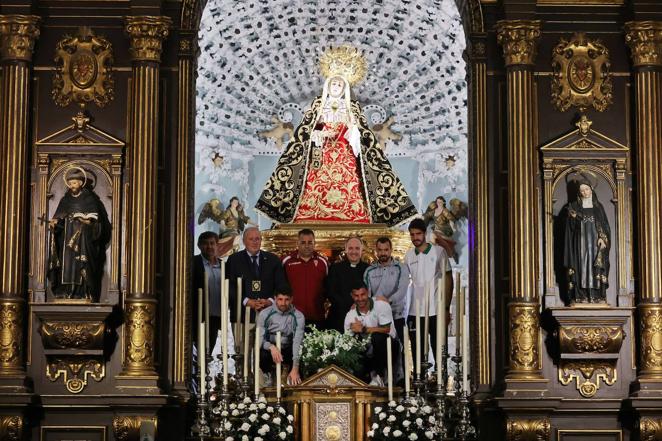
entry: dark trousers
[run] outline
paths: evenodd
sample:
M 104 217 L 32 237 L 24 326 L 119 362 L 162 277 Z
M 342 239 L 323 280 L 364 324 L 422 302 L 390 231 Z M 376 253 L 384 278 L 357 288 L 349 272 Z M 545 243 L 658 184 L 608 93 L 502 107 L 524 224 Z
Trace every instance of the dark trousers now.
M 436 360 L 436 351 L 437 343 L 436 332 L 437 320 L 436 316 L 429 316 L 429 342 L 432 348 L 431 351 L 435 360 Z M 409 335 L 412 353 L 413 362 L 416 363 L 415 340 L 415 316 L 409 316 L 407 321 L 408 323 Z M 421 331 L 420 329 L 421 341 L 421 362 L 426 362 L 425 355 L 425 350 L 423 334 L 424 332 L 424 317 L 420 317 L 420 321 Z
M 210 353 L 212 352 L 216 342 L 218 334 L 218 332 L 221 328 L 221 320 L 220 316 L 209 316 L 210 322 L 209 339 L 207 349 Z M 227 338 L 227 336 L 223 336 L 223 338 Z
M 261 348 L 260 353 L 260 368 L 264 373 L 275 372 L 276 365 L 273 360 L 270 350 L 266 350 L 263 348 Z M 282 365 L 287 365 L 289 370 L 292 366 L 292 361 L 293 355 L 292 346 L 287 346 L 281 347 L 281 353 L 283 357 Z M 285 371 L 284 367 L 282 371 Z

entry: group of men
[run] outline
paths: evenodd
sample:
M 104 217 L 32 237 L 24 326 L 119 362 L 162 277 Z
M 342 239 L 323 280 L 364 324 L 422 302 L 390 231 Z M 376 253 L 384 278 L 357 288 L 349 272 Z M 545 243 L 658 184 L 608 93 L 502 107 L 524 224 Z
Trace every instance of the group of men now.
M 430 343 L 432 348 L 436 348 L 436 281 L 446 274 L 447 312 L 451 301 L 452 279 L 450 263 L 444 249 L 425 240 L 426 223 L 418 217 L 410 223 L 408 228 L 413 247 L 407 251 L 403 263 L 392 257 L 392 243 L 388 237 L 380 237 L 375 244 L 376 261 L 370 265 L 362 260 L 364 243 L 357 237 L 350 237 L 345 244 L 345 258 L 329 266 L 326 257 L 315 250 L 315 233 L 307 227 L 298 232 L 297 250 L 281 259 L 276 255 L 261 249 L 261 234 L 257 227 L 246 228 L 243 237 L 244 249 L 229 256 L 226 263 L 225 275 L 230 281 L 229 305 L 236 305 L 237 279 L 241 277 L 242 304 L 250 308 L 252 321 L 264 330 L 261 352 L 260 367 L 266 374 L 273 369 L 274 363 L 281 362 L 289 367 L 288 383 L 300 384 L 299 361 L 305 326 L 314 325 L 319 329 L 334 329 L 370 340 L 365 360 L 363 376 L 374 384 L 381 385 L 387 364 L 386 339 L 392 339 L 396 355 L 404 337 L 404 327 L 407 321 L 409 331 L 413 332 L 414 316 L 426 314 L 423 310 L 417 310 L 417 305 L 428 305 Z M 220 324 L 220 259 L 216 254 L 217 235 L 211 231 L 199 235 L 198 244 L 201 254 L 195 257 L 193 272 L 194 288 L 203 288 L 206 273 L 209 296 L 211 338 L 215 340 Z M 281 331 L 281 351 L 276 348 L 276 333 Z M 236 321 L 234 308 L 230 307 L 231 321 Z M 424 301 L 426 288 L 429 292 L 428 302 Z

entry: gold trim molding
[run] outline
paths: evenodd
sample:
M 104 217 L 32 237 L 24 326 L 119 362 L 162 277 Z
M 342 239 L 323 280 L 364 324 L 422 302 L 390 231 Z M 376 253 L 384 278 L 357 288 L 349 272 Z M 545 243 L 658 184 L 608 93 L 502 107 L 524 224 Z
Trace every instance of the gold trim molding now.
M 162 50 L 162 44 L 169 34 L 169 30 L 172 25 L 172 20 L 166 16 L 130 16 L 126 18 L 126 24 L 125 29 L 130 38 L 130 53 L 133 61 L 143 61 L 160 62 Z
M 37 16 L 27 15 L 0 15 L 0 57 L 4 60 L 15 60 L 31 62 L 35 41 L 40 35 L 39 26 L 41 18 Z
M 529 303 L 509 303 L 509 310 L 510 336 L 510 369 L 519 373 L 530 371 L 532 374 L 540 369 L 539 338 L 539 312 L 537 304 Z M 532 377 L 539 378 L 537 374 Z
M 528 419 L 521 419 L 509 419 L 507 422 L 507 441 L 548 441 L 549 439 L 551 428 L 551 423 L 549 418 Z
M 88 384 L 88 378 L 92 377 L 95 381 L 100 382 L 105 376 L 105 363 L 94 358 L 83 358 L 76 356 L 70 357 L 54 358 L 46 365 L 46 375 L 49 380 L 53 382 L 57 381 L 61 376 L 68 392 L 75 394 L 81 393 Z
M 585 398 L 592 398 L 600 388 L 602 383 L 610 386 L 616 383 L 617 377 L 616 361 L 584 360 L 571 361 L 565 360 L 560 363 L 558 371 L 558 378 L 560 383 L 565 386 L 569 384 L 574 380 L 578 391 Z
M 582 112 L 591 106 L 598 111 L 605 111 L 613 102 L 613 88 L 610 72 L 609 50 L 600 40 L 587 38 L 585 33 L 575 33 L 570 40 L 562 38 L 557 46 L 552 51 L 553 55 L 552 59 L 553 77 L 551 84 L 552 94 L 552 103 L 559 111 L 564 112 L 573 106 L 579 107 Z
M 22 416 L 0 416 L 0 439 L 7 441 L 20 441 L 24 439 L 24 420 Z
M 73 37 L 66 35 L 57 43 L 55 60 L 56 70 L 53 80 L 53 89 L 51 94 L 55 103 L 62 107 L 68 106 L 72 101 L 78 103 L 82 106 L 93 101 L 98 107 L 104 107 L 114 99 L 114 81 L 112 73 L 113 53 L 111 43 L 103 37 L 94 35 L 89 27 L 80 27 L 78 35 Z
M 648 374 L 653 374 L 662 378 L 662 304 L 639 304 L 641 343 L 641 369 Z
M 497 34 L 497 41 L 503 48 L 503 54 L 506 66 L 523 65 L 534 65 L 537 52 L 537 43 L 541 35 L 541 22 L 538 20 L 502 20 L 497 22 L 496 28 Z
M 625 24 L 625 40 L 631 51 L 632 60 L 635 67 L 648 66 L 662 67 L 662 22 L 656 21 L 641 21 L 639 22 L 629 22 Z
M 640 441 L 658 441 L 662 440 L 662 419 L 658 418 L 655 419 L 650 417 L 641 417 L 638 422 L 639 438 Z

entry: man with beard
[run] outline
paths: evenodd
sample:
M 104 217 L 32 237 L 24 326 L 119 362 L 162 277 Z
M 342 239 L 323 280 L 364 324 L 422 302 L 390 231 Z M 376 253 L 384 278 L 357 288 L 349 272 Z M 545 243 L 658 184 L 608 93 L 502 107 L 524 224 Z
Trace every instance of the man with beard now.
M 451 303 L 453 284 L 452 271 L 446 251 L 442 247 L 427 242 L 425 237 L 426 229 L 426 224 L 423 219 L 416 218 L 409 224 L 408 228 L 413 247 L 408 250 L 405 256 L 405 264 L 408 268 L 411 275 L 411 300 L 409 305 L 408 328 L 413 338 L 415 315 L 425 316 L 425 309 L 418 310 L 417 305 L 425 306 L 425 298 L 426 288 L 429 293 L 428 309 L 429 321 L 429 339 L 434 354 L 436 347 L 436 327 L 437 323 L 436 312 L 437 293 L 438 285 L 437 281 L 445 274 L 445 284 L 447 296 L 445 308 L 447 312 Z
M 378 260 L 367 269 L 364 275 L 364 281 L 370 295 L 373 299 L 385 301 L 389 303 L 391 307 L 394 320 L 394 327 L 401 342 L 404 342 L 403 329 L 405 322 L 405 305 L 407 292 L 409 281 L 409 272 L 407 266 L 392 258 L 392 241 L 387 237 L 381 237 L 376 240 L 376 255 Z
M 345 248 L 346 259 L 335 263 L 330 267 L 327 279 L 327 298 L 331 304 L 327 320 L 327 328 L 337 330 L 343 333 L 345 316 L 350 309 L 353 303 L 351 292 L 354 287 L 362 283 L 364 273 L 368 266 L 361 258 L 363 249 L 363 244 L 360 238 L 356 237 L 351 237 L 346 241 Z
M 82 168 L 73 167 L 65 172 L 64 178 L 68 190 L 60 201 L 53 217 L 49 222 L 50 236 L 50 250 L 48 276 L 52 292 L 56 298 L 95 301 L 99 299 L 106 254 L 106 247 L 110 239 L 111 227 L 106 210 L 99 198 L 89 187 L 86 173 Z M 72 169 L 76 172 L 67 175 Z

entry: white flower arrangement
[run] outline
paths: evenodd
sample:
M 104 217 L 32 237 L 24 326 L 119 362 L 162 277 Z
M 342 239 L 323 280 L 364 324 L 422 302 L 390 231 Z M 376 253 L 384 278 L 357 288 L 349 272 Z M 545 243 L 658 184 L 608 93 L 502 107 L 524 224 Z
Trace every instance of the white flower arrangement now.
M 224 441 L 230 441 L 241 435 L 241 441 L 294 441 L 294 432 L 292 424 L 293 416 L 288 413 L 286 409 L 280 406 L 275 406 L 267 405 L 265 399 L 261 398 L 258 402 L 253 402 L 250 398 L 246 398 L 240 403 L 231 403 L 229 407 L 230 409 L 230 416 L 224 427 L 226 435 Z
M 335 330 L 329 330 L 321 331 L 311 325 L 311 332 L 306 333 L 303 340 L 300 360 L 305 374 L 310 375 L 321 369 L 333 364 L 351 373 L 356 373 L 360 369 L 368 342 L 367 340 L 359 339 L 355 338 L 348 333 L 342 334 Z
M 394 438 L 409 441 L 430 440 L 435 438 L 435 419 L 433 413 L 433 409 L 429 406 L 418 407 L 412 403 L 406 403 L 398 404 L 394 401 L 390 401 L 385 408 L 377 407 L 374 410 L 374 418 L 371 430 L 367 432 L 368 439 L 376 441 L 390 441 Z

